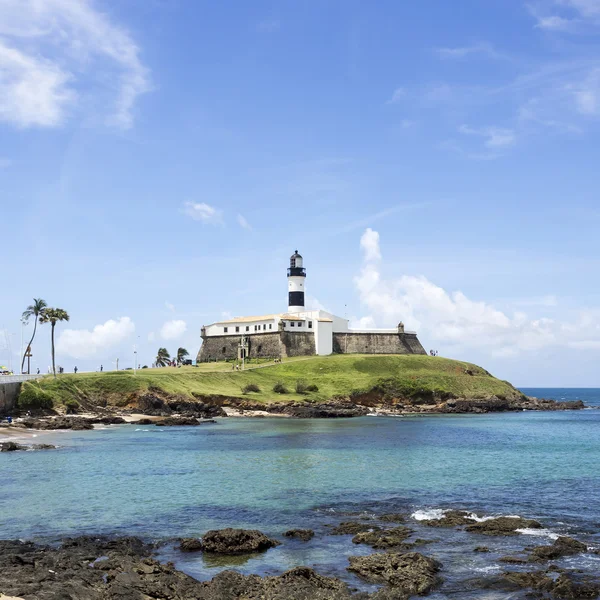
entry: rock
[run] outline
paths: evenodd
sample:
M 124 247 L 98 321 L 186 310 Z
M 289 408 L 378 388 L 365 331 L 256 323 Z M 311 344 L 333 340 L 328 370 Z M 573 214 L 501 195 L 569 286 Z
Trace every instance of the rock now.
M 436 519 L 432 519 L 420 521 L 421 524 L 431 527 L 454 527 L 476 523 L 477 521 L 472 517 L 470 512 L 459 510 L 449 510 L 444 513 L 443 517 Z
M 520 517 L 496 517 L 498 518 L 489 519 L 481 522 L 477 522 L 466 527 L 466 531 L 473 533 L 477 533 L 487 535 L 496 535 L 511 536 L 519 534 L 517 529 L 540 529 L 544 527 L 537 521 Z
M 498 559 L 499 561 L 500 562 L 508 564 L 526 564 L 529 562 L 527 558 L 521 557 L 509 556 L 505 556 Z
M 56 449 L 56 446 L 51 444 L 35 444 L 31 446 L 32 449 L 37 450 L 41 450 Z
M 125 424 L 126 422 L 124 418 L 119 416 L 104 416 L 100 417 L 94 417 L 88 420 L 95 424 L 108 424 L 106 425 L 115 424 Z
M 151 425 L 155 424 L 155 421 L 151 419 L 147 418 L 143 418 L 139 420 L 132 423 L 130 424 L 139 425 Z
M 286 537 L 296 538 L 306 542 L 310 540 L 314 537 L 314 531 L 310 529 L 292 529 L 287 531 L 282 534 Z
M 433 559 L 414 552 L 402 554 L 392 553 L 374 554 L 367 556 L 349 556 L 350 565 L 349 570 L 368 582 L 373 583 L 384 583 L 403 592 L 408 595 L 423 594 L 428 593 L 441 584 L 441 579 L 438 574 L 442 564 Z
M 405 540 L 413 533 L 411 529 L 401 526 L 387 530 L 379 530 L 359 533 L 353 537 L 352 542 L 356 544 L 364 544 L 369 545 L 376 549 L 386 549 L 396 547 L 402 545 Z
M 195 538 L 183 538 L 180 543 L 179 550 L 183 552 L 194 552 L 202 550 L 203 546 L 202 545 L 202 540 Z
M 341 523 L 331 531 L 331 535 L 355 535 L 360 533 L 365 532 L 379 531 L 381 528 L 377 526 L 370 524 L 361 523 L 352 521 L 344 522 Z
M 474 552 L 485 553 L 489 553 L 490 551 L 488 547 L 484 546 L 479 546 L 475 548 L 474 547 Z
M 3 442 L 5 443 L 0 443 L 0 452 L 10 452 L 15 451 L 26 450 L 27 448 L 26 446 L 19 444 L 15 442 Z
M 264 551 L 272 547 L 279 546 L 279 542 L 268 537 L 258 530 L 249 530 L 228 528 L 226 529 L 208 531 L 202 538 L 202 550 L 206 552 L 222 554 L 240 554 L 258 552 Z
M 399 513 L 387 513 L 381 515 L 376 518 L 381 521 L 386 522 L 399 523 L 403 523 L 407 520 L 407 515 Z
M 195 417 L 168 417 L 160 421 L 156 422 L 156 426 L 197 426 L 210 423 L 217 423 L 213 420 L 208 420 L 200 421 Z
M 51 430 L 58 430 L 62 429 L 73 430 L 89 430 L 93 429 L 93 424 L 92 419 L 88 419 L 80 417 L 74 417 L 63 416 L 59 417 L 46 419 L 26 419 L 22 422 L 28 429 Z
M 554 598 L 568 600 L 592 599 L 597 598 L 600 594 L 600 582 L 596 579 L 592 579 L 575 572 L 563 572 L 557 577 L 551 571 L 535 571 L 531 572 L 508 572 L 503 574 L 503 578 L 505 582 L 519 588 L 528 588 L 549 594 Z
M 535 561 L 555 560 L 562 557 L 575 555 L 583 552 L 587 552 L 588 546 L 572 538 L 564 536 L 557 538 L 552 545 L 535 547 L 531 552 L 530 560 Z

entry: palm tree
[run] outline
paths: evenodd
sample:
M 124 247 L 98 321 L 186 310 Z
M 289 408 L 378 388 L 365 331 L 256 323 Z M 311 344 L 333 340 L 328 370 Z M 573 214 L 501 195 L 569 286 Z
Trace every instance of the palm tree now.
M 22 359 L 21 370 L 23 374 L 25 358 L 30 354 L 31 345 L 33 342 L 36 332 L 38 321 L 43 311 L 47 306 L 46 300 L 33 298 L 33 304 L 29 305 L 22 314 L 21 320 L 23 324 L 28 323 L 31 317 L 35 317 L 33 334 Z M 30 362 L 28 359 L 28 367 L 27 372 L 29 375 L 30 369 Z
M 163 367 L 167 365 L 170 360 L 170 355 L 166 348 L 159 348 L 156 358 L 155 362 L 157 367 Z
M 186 357 L 189 356 L 189 353 L 185 348 L 181 347 L 177 349 L 177 359 L 176 357 L 177 364 L 182 364 Z
M 60 321 L 69 321 L 70 318 L 68 314 L 64 309 L 56 308 L 45 308 L 40 315 L 40 324 L 51 323 L 51 337 L 52 359 L 52 366 L 54 377 L 56 377 L 55 364 L 55 337 L 54 335 L 56 323 Z

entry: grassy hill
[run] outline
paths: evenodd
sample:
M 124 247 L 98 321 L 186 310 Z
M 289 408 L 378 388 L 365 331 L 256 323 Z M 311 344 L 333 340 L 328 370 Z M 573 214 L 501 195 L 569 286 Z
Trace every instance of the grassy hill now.
M 261 402 L 304 400 L 323 401 L 334 397 L 373 392 L 382 396 L 412 398 L 432 396 L 483 399 L 493 397 L 517 398 L 522 395 L 513 386 L 490 375 L 487 371 L 473 364 L 437 357 L 414 355 L 334 355 L 326 357 L 306 357 L 291 359 L 279 364 L 267 363 L 250 366 L 244 371 L 233 371 L 230 363 L 203 364 L 197 367 L 149 369 L 139 370 L 136 375 L 131 371 L 72 374 L 64 374 L 55 379 L 49 376 L 23 386 L 24 397 L 43 393 L 51 398 L 55 404 L 85 400 L 92 403 L 125 406 L 139 395 L 151 389 L 193 398 L 193 394 L 245 398 Z M 295 392 L 298 380 L 317 386 L 319 390 L 302 395 Z M 261 392 L 244 395 L 242 389 L 248 384 L 255 384 Z M 287 388 L 289 393 L 280 394 L 273 392 L 273 386 L 280 382 Z

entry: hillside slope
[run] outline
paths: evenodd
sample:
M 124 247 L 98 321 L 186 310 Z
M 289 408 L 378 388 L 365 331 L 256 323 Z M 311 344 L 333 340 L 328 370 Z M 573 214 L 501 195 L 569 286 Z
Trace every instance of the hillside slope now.
M 312 357 L 276 364 L 259 365 L 243 371 L 235 371 L 226 363 L 180 368 L 144 369 L 135 374 L 131 371 L 76 374 L 64 374 L 55 379 L 48 377 L 25 385 L 23 394 L 31 396 L 42 392 L 57 405 L 77 402 L 84 408 L 99 406 L 135 407 L 138 399 L 149 392 L 161 396 L 217 401 L 221 403 L 223 399 L 262 403 L 307 401 L 321 403 L 335 399 L 345 399 L 371 405 L 396 403 L 402 401 L 418 404 L 436 404 L 449 399 L 485 400 L 495 398 L 514 401 L 523 400 L 523 394 L 507 382 L 499 380 L 480 367 L 469 363 L 437 357 L 413 355 L 335 355 L 326 357 Z M 299 394 L 295 392 L 298 381 L 318 387 L 318 391 Z M 244 394 L 242 390 L 248 383 L 257 386 L 260 391 Z M 288 393 L 274 393 L 273 388 L 279 382 Z

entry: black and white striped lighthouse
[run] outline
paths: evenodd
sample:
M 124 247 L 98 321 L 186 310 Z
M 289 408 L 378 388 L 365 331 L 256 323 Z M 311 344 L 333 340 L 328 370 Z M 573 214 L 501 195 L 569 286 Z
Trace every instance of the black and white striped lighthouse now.
M 306 270 L 303 266 L 303 259 L 296 249 L 294 254 L 290 257 L 290 266 L 287 273 L 288 281 L 288 311 L 292 313 L 297 312 L 301 312 L 305 310 L 305 299 L 304 286 L 306 275 Z

